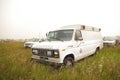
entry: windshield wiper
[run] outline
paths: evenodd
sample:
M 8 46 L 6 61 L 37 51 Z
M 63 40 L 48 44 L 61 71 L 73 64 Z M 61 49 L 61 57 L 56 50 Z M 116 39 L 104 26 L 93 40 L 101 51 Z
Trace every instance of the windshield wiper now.
M 64 40 L 57 38 L 51 38 L 53 39 L 61 41 L 65 41 Z
M 53 38 L 57 40 L 63 41 L 64 40 L 57 38 Z
M 51 38 L 47 40 L 49 41 L 53 41 L 51 39 L 62 41 L 64 41 L 64 40 L 57 38 Z

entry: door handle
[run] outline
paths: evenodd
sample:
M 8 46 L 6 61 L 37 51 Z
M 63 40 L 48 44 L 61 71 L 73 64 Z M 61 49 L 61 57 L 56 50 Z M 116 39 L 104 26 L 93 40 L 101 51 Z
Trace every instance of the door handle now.
M 79 45 L 86 43 L 84 42 L 80 42 L 77 47 L 81 46 Z
M 81 44 L 84 44 L 86 42 L 81 42 Z

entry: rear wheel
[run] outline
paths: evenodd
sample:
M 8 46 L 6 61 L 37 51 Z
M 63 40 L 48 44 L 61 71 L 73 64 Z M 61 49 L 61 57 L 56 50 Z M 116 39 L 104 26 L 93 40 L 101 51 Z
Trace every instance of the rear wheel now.
M 65 67 L 73 67 L 74 65 L 74 61 L 72 57 L 67 57 L 64 59 L 64 63 Z
M 118 46 L 119 44 L 119 40 L 116 40 L 115 42 L 115 46 Z

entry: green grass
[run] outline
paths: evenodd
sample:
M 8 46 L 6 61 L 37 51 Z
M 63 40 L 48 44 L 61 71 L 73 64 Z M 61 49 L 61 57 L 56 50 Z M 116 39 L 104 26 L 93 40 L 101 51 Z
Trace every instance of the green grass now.
M 72 68 L 67 68 L 69 69 L 64 68 L 56 69 L 55 68 L 48 65 L 46 65 L 36 62 L 32 62 L 30 61 L 31 57 L 31 49 L 25 49 L 22 42 L 10 42 L 6 43 L 4 42 L 0 42 L 0 80 L 120 80 L 120 46 L 116 47 L 106 47 L 101 50 L 97 55 L 88 57 L 80 61 L 76 62 L 74 67 Z

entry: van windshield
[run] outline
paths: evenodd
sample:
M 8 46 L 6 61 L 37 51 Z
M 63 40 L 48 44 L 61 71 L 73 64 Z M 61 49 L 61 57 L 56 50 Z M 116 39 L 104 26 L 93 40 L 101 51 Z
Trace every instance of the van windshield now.
M 49 32 L 48 36 L 47 37 L 48 40 L 51 41 L 70 41 L 72 38 L 73 32 L 72 28 L 71 30 L 61 30 L 53 31 Z

